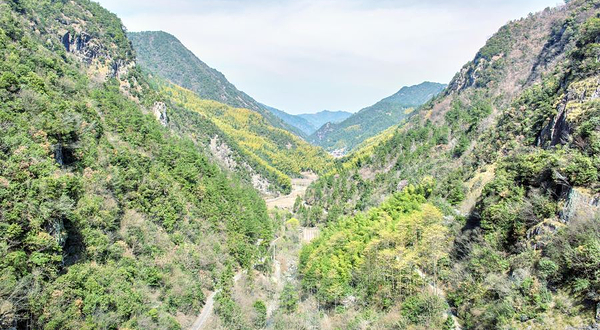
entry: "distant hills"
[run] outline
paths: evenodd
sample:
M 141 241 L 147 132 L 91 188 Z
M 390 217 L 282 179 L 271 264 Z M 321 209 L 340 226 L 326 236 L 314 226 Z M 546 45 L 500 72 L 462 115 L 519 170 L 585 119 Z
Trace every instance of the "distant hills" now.
M 353 115 L 352 113 L 344 111 L 333 111 L 325 110 L 312 114 L 303 114 L 297 115 L 307 120 L 315 127 L 315 131 L 324 125 L 329 122 L 332 123 L 336 123 L 341 122 L 346 119 Z
M 398 123 L 409 116 L 415 108 L 427 102 L 443 90 L 447 86 L 443 84 L 431 82 L 424 82 L 418 85 L 408 87 L 404 87 L 394 94 L 384 99 L 369 107 L 363 109 L 339 123 L 332 123 L 323 126 L 309 136 L 309 142 L 323 147 L 330 152 L 344 153 L 351 150 L 367 139 L 374 136 L 388 128 Z
M 316 131 L 325 124 L 329 122 L 334 123 L 340 122 L 351 116 L 352 113 L 344 111 L 334 111 L 324 110 L 316 113 L 293 115 L 275 108 L 266 106 L 270 111 L 288 124 L 300 130 L 308 136 Z

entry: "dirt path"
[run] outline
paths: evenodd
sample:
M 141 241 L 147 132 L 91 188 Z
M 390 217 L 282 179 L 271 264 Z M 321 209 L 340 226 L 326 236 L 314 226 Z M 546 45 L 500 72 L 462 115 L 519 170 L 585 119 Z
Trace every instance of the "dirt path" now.
M 290 194 L 271 199 L 265 200 L 269 209 L 277 207 L 290 210 L 292 209 L 297 196 L 303 196 L 309 185 L 319 177 L 317 175 L 309 172 L 303 172 L 303 178 L 292 179 L 292 190 Z M 209 295 L 200 313 L 190 328 L 190 330 L 201 330 L 206 324 L 213 314 L 214 304 L 214 299 L 219 290 L 217 290 Z M 243 273 L 242 271 L 238 271 L 234 277 L 234 285 L 240 279 Z M 280 237 L 279 237 L 270 242 L 271 247 Z M 282 277 L 280 268 L 278 272 L 276 269 L 276 275 L 279 271 L 278 277 Z M 268 306 L 273 310 L 276 306 Z M 275 266 L 279 266 L 276 262 Z M 316 236 L 316 232 L 315 234 L 312 236 Z
M 303 196 L 306 190 L 310 184 L 318 178 L 316 174 L 308 172 L 303 172 L 303 178 L 292 179 L 292 190 L 290 194 L 281 196 L 274 198 L 265 200 L 269 209 L 272 209 L 276 207 L 291 210 L 295 202 L 297 196 Z
M 217 293 L 220 292 L 220 289 L 217 289 L 209 295 L 204 306 L 203 307 L 200 313 L 193 324 L 190 328 L 192 330 L 198 330 L 202 329 L 205 324 L 210 318 L 212 314 L 214 307 L 214 299 Z M 234 284 L 241 278 L 243 272 L 239 270 L 234 277 Z

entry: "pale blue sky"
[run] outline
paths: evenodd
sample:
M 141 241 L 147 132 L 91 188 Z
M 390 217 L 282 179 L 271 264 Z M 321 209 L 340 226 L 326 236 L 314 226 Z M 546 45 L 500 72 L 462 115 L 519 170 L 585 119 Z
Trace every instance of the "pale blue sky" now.
M 207 64 L 224 73 L 231 82 L 260 102 L 293 113 L 316 112 L 324 109 L 356 111 L 394 93 L 403 86 L 417 84 L 425 80 L 447 83 L 464 63 L 472 59 L 476 52 L 497 29 L 507 22 L 561 3 L 557 0 L 420 0 L 257 0 L 99 0 L 102 5 L 119 15 L 129 31 L 162 30 L 174 35 Z

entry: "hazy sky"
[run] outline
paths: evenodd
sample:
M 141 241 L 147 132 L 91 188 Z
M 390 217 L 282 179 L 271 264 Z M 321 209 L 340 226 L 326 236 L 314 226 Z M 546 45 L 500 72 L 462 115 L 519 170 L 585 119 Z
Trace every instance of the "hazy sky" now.
M 447 83 L 464 63 L 472 59 L 475 53 L 496 30 L 506 22 L 560 3 L 554 0 L 308 0 L 99 0 L 101 4 L 119 15 L 129 31 L 162 30 L 174 35 L 203 61 L 220 71 L 237 87 L 261 102 L 292 113 L 315 112 L 323 109 L 356 111 L 394 93 L 403 86 L 417 84 L 425 80 Z

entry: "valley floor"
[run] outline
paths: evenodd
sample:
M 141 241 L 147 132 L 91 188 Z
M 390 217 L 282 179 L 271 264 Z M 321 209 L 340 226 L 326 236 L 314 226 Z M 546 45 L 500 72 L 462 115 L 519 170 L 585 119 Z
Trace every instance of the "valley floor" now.
M 265 200 L 269 209 L 273 209 L 277 207 L 283 209 L 288 210 L 292 209 L 296 199 L 298 196 L 302 197 L 310 184 L 314 181 L 318 179 L 318 177 L 316 174 L 309 172 L 303 172 L 303 178 L 296 178 L 292 179 L 292 190 L 290 194 L 285 195 Z
M 316 238 L 319 232 L 317 228 L 302 227 L 290 230 L 282 229 L 282 234 L 271 242 L 272 258 L 268 274 L 253 270 L 251 275 L 245 270 L 239 270 L 234 277 L 234 294 L 236 301 L 243 309 L 250 309 L 243 315 L 252 315 L 251 307 L 253 302 L 258 299 L 266 302 L 267 310 L 267 328 L 274 328 L 274 315 L 279 307 L 279 298 L 286 282 L 296 282 L 296 277 L 299 251 L 301 243 L 305 244 Z M 264 198 L 269 210 L 281 209 L 287 211 L 291 211 L 298 196 L 303 197 L 306 190 L 311 183 L 319 178 L 316 174 L 309 172 L 304 172 L 302 178 L 292 179 L 292 190 L 290 194 L 268 199 Z M 219 291 L 214 291 L 208 297 L 204 306 L 194 322 L 189 329 L 193 330 L 210 329 L 225 329 L 214 313 L 215 296 Z

